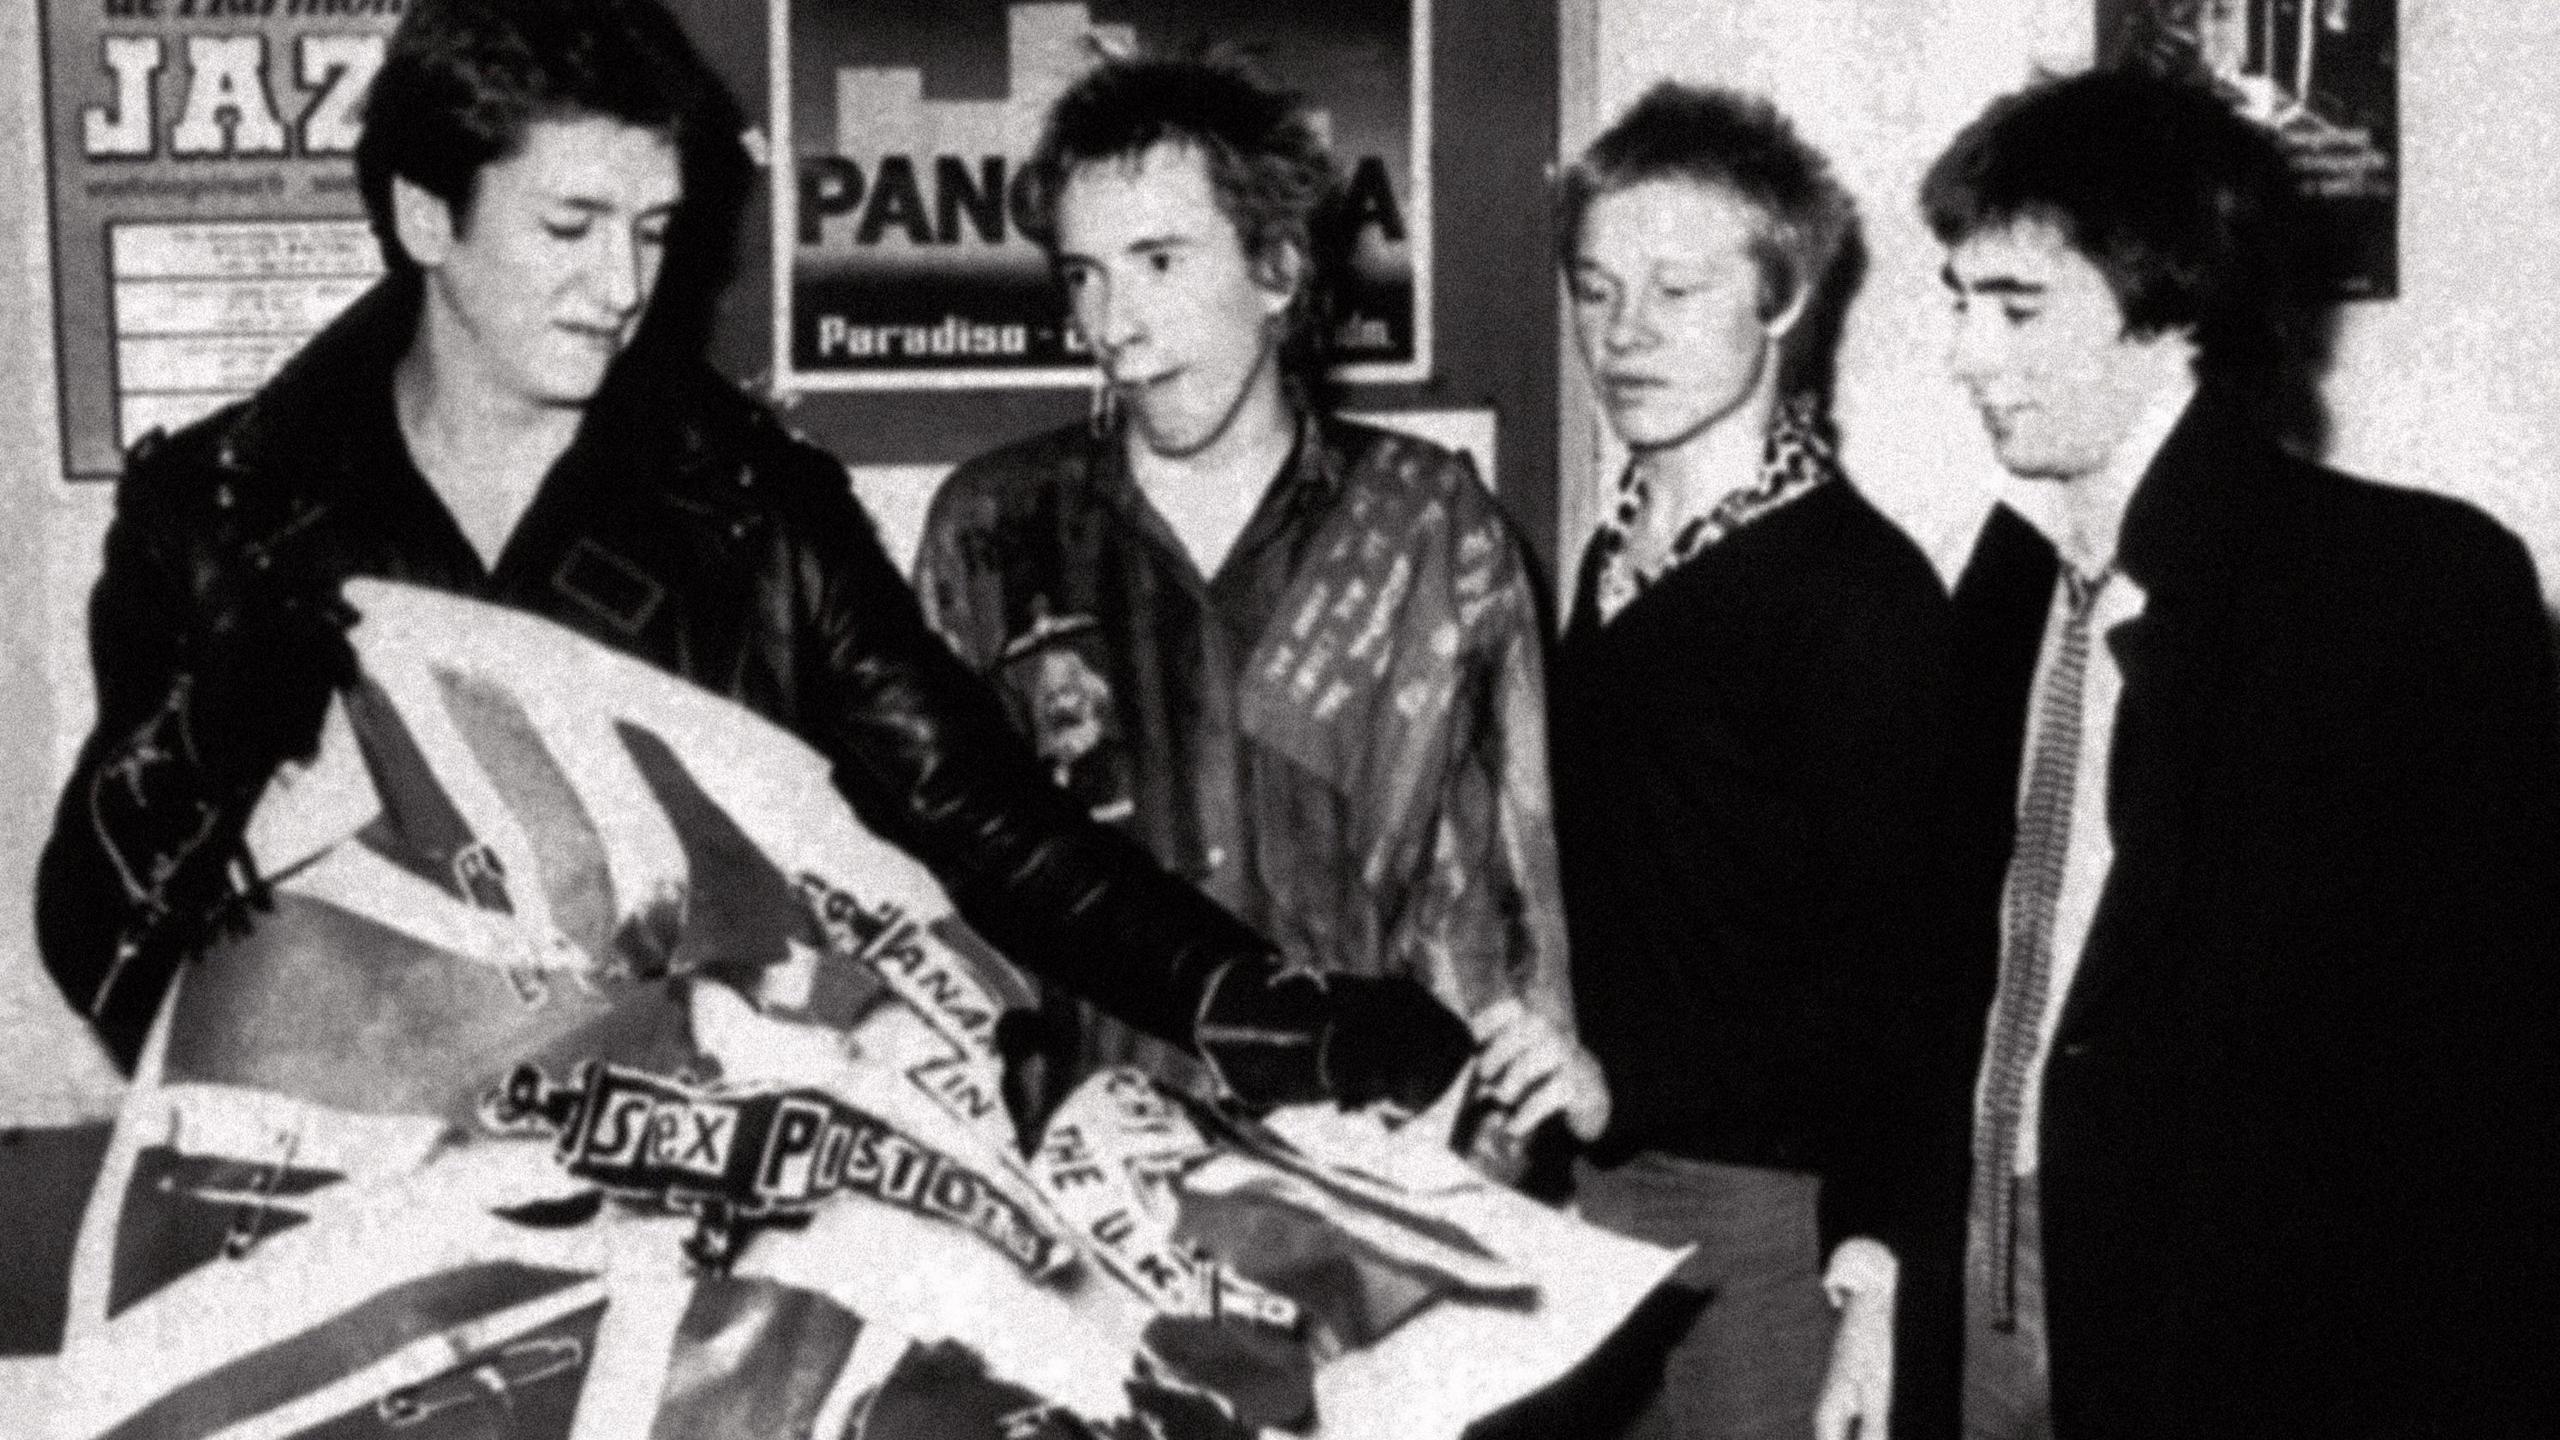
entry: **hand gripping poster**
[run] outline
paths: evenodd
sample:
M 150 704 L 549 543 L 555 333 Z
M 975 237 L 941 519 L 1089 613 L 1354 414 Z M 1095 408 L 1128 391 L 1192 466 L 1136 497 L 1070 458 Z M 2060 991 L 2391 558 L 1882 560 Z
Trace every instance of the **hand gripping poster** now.
M 1053 101 L 1106 55 L 1187 56 L 1211 44 L 1246 55 L 1273 80 L 1306 96 L 1344 171 L 1358 233 L 1332 340 L 1346 380 L 1420 380 L 1431 368 L 1428 0 L 1306 0 L 1284 8 L 1241 0 L 772 0 L 769 18 L 774 140 L 775 372 L 782 388 L 806 390 L 1013 387 L 1087 384 L 1091 365 L 1040 250 L 1019 227 L 1010 191 Z
M 404 0 L 47 0 L 42 10 L 65 466 L 76 477 L 113 476 L 123 448 L 151 428 L 174 428 L 249 392 L 378 275 L 381 262 L 356 194 L 351 163 L 363 98 Z
M 2294 166 L 2302 194 L 2323 224 L 2330 293 L 2341 299 L 2389 299 L 2398 291 L 2397 200 L 2399 185 L 2396 0 L 2096 0 L 2100 64 L 2134 63 L 2206 82 L 2241 114 L 2271 131 Z

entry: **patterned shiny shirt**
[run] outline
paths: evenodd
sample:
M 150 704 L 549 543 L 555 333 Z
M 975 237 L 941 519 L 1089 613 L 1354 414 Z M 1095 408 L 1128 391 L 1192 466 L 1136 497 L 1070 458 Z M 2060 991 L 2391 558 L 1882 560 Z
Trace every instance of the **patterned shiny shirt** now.
M 1540 633 L 1522 554 L 1468 460 L 1412 437 L 1337 420 L 1308 418 L 1295 451 L 1216 574 L 1205 577 L 1129 476 L 1118 443 L 1074 426 L 965 463 L 935 497 L 916 576 L 928 618 L 1000 691 L 1062 786 L 1272 939 L 1293 962 L 1326 971 L 1411 974 L 1464 1014 L 1508 994 L 1570 1027 L 1548 793 Z M 1087 1010 L 1076 1018 L 1071 1071 L 1132 1059 L 1181 1084 L 1200 1080 L 1188 1058 Z

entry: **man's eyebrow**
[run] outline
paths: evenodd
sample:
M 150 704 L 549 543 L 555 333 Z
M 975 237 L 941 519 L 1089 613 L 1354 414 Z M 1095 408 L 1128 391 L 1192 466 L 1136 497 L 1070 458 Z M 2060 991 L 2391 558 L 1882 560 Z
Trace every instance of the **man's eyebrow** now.
M 1959 276 L 1951 266 L 1942 266 L 1940 276 L 1942 283 L 1948 290 L 1961 294 L 2000 295 L 2034 297 L 2047 294 L 2049 286 L 2007 274 L 1994 274 L 1967 280 Z
M 1122 253 L 1133 255 L 1144 255 L 1170 249 L 1190 247 L 1198 243 L 1189 237 L 1169 234 L 1165 235 L 1145 235 L 1130 241 L 1123 247 Z M 1094 255 L 1081 251 L 1061 249 L 1057 263 L 1064 265 L 1074 264 L 1091 265 L 1100 263 Z
M 557 193 L 552 198 L 552 204 L 587 215 L 608 216 L 621 212 L 621 206 L 613 201 L 584 193 Z M 681 203 L 681 197 L 671 197 L 665 200 L 643 207 L 635 213 L 646 215 L 671 211 Z

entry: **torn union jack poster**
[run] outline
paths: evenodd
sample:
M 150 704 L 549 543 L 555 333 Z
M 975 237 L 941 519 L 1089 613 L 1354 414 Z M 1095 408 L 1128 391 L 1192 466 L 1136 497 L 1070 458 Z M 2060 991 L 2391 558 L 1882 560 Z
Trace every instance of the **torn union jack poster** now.
M 183 972 L 125 1100 L 73 1254 L 64 1338 L 43 1409 L 60 1435 L 135 1440 L 796 1437 L 855 1440 L 1443 1436 L 1553 1380 L 1601 1341 L 1677 1258 L 1554 1214 L 1475 1177 L 1419 1119 L 1399 1129 L 1327 1109 L 1251 1119 L 1169 1098 L 1132 1071 L 1091 1075 L 1035 1137 L 1019 1136 L 1003 1099 L 997 1021 L 1026 995 L 1010 969 L 959 921 L 925 870 L 854 820 L 815 752 L 728 702 L 531 616 L 384 581 L 349 582 L 363 680 L 333 710 L 315 761 L 279 776 L 253 815 L 247 844 L 273 904 Z

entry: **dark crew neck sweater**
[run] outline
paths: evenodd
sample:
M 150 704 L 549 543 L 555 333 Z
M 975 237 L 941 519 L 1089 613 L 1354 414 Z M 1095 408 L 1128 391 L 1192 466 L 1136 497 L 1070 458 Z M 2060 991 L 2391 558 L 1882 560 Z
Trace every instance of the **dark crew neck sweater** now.
M 1550 680 L 1554 795 L 1578 1020 L 1612 1087 L 1615 1117 L 1606 1147 L 1821 1173 L 1843 1185 L 1824 1207 L 1861 1205 L 1860 1189 L 1890 1188 L 1894 1157 L 1916 1138 L 1922 1098 L 1957 1082 L 1944 1058 L 1964 1004 L 1951 990 L 1944 906 L 1947 597 L 1919 550 L 1847 483 L 1836 479 L 1738 530 L 1659 578 L 1604 626 L 1593 599 L 1597 567 L 1587 558 Z

